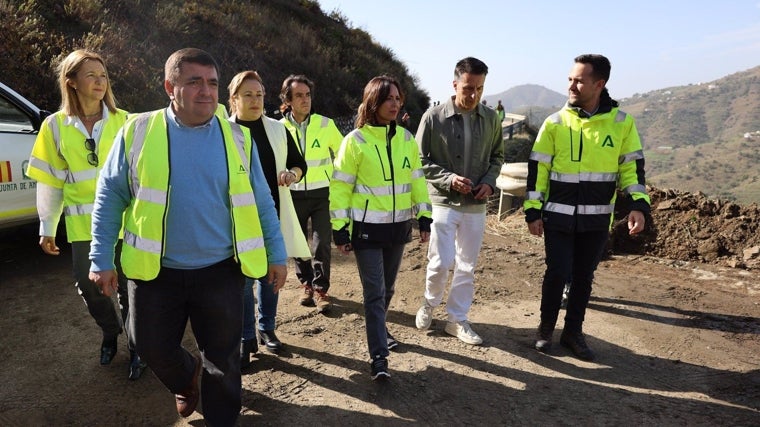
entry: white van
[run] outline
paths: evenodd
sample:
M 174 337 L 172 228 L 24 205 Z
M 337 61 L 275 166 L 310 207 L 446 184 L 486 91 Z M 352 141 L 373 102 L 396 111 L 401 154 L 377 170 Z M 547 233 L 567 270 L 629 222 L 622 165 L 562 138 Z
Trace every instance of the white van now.
M 37 221 L 36 202 L 36 182 L 27 177 L 25 173 L 30 154 L 42 121 L 50 113 L 40 109 L 6 85 L 0 82 L 0 229 Z

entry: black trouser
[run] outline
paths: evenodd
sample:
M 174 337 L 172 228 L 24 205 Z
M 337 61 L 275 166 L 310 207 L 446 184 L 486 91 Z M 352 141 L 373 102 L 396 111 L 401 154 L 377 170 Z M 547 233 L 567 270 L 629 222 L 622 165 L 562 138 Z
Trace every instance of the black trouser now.
M 568 277 L 572 277 L 572 284 L 569 295 L 565 318 L 565 329 L 576 331 L 581 331 L 587 305 L 590 297 L 594 273 L 603 255 L 609 235 L 609 231 L 599 231 L 572 233 L 544 229 L 545 240 L 546 268 L 542 286 L 541 311 L 541 323 L 555 325 L 559 314 L 564 286 Z
M 309 259 L 294 258 L 295 264 L 296 276 L 302 284 L 311 286 L 316 290 L 327 292 L 330 286 L 331 241 L 332 235 L 329 207 L 329 198 L 303 197 L 293 197 L 294 206 L 303 234 L 308 238 L 308 222 L 311 218 L 313 258 Z
M 232 258 L 205 268 L 190 270 L 173 269 L 162 267 L 158 276 L 152 281 L 129 280 L 128 284 L 131 309 L 129 319 L 137 352 L 163 384 L 175 395 L 184 391 L 190 383 L 195 364 L 194 357 L 181 345 L 188 319 L 189 319 L 204 365 L 201 383 L 201 398 L 204 417 L 208 425 L 234 425 L 239 415 L 241 404 L 240 339 L 242 330 L 243 292 L 244 277 L 238 265 Z
M 73 267 L 73 272 L 78 292 L 83 299 L 91 316 L 101 329 L 105 340 L 115 339 L 122 332 L 122 323 L 126 326 L 129 307 L 127 295 L 127 281 L 121 270 L 120 263 L 120 257 L 122 241 L 120 239 L 116 247 L 115 261 L 118 275 L 118 287 L 117 294 L 121 313 L 117 313 L 111 298 L 101 294 L 97 285 L 89 279 L 90 263 L 89 256 L 91 241 L 76 241 L 71 243 Z

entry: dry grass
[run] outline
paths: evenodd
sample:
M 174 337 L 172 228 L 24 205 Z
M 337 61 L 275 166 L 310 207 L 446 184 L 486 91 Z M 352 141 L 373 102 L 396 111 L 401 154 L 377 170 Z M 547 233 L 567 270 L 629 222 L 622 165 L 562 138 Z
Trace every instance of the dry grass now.
M 509 214 L 504 219 L 499 220 L 497 213 L 487 215 L 486 222 L 486 233 L 524 242 L 528 241 L 534 244 L 541 244 L 543 239 L 529 234 L 522 209 L 519 209 Z

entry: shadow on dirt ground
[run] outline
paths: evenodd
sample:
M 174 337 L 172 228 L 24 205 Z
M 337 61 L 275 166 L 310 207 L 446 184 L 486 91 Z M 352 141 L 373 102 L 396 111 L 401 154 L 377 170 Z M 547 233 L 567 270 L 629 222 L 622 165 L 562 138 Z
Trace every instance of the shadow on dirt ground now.
M 327 317 L 298 304 L 299 287 L 291 276 L 280 297 L 277 332 L 287 349 L 279 355 L 259 351 L 251 367 L 243 372 L 243 406 L 239 425 L 287 425 L 291 426 L 340 425 L 679 425 L 688 426 L 757 425 L 760 418 L 760 281 L 756 273 L 715 264 L 672 260 L 641 255 L 614 256 L 604 261 L 598 271 L 584 329 L 598 361 L 582 363 L 556 343 L 549 356 L 536 352 L 532 346 L 539 315 L 540 283 L 543 271 L 543 242 L 527 234 L 521 216 L 513 216 L 488 230 L 477 271 L 476 297 L 470 313 L 473 327 L 485 340 L 482 346 L 469 346 L 444 333 L 445 306 L 435 309 L 433 327 L 425 333 L 414 328 L 414 315 L 422 299 L 426 246 L 409 243 L 388 316 L 388 329 L 402 344 L 389 359 L 392 378 L 383 384 L 370 381 L 361 292 L 353 258 L 334 253 L 332 292 L 336 307 Z M 70 272 L 70 251 L 64 243 L 60 257 L 44 256 L 36 245 L 36 228 L 3 238 L 0 244 L 0 331 L 0 425 L 204 425 L 201 412 L 181 420 L 174 411 L 174 398 L 149 371 L 138 381 L 127 381 L 126 337 L 120 336 L 118 355 L 109 367 L 98 365 L 99 332 L 76 292 Z M 189 331 L 183 343 L 197 352 Z M 560 319 L 554 341 L 563 327 Z

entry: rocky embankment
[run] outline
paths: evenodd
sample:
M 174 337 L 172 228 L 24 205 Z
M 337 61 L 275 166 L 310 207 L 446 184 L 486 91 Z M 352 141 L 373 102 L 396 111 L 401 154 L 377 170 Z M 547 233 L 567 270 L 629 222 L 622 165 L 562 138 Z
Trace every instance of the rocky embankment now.
M 678 260 L 706 262 L 747 269 L 760 269 L 760 207 L 756 204 L 744 206 L 728 201 L 712 199 L 701 193 L 690 193 L 672 189 L 660 189 L 648 187 L 652 203 L 651 220 L 643 233 L 634 237 L 628 236 L 625 218 L 626 207 L 622 202 L 618 204 L 615 223 L 612 238 L 612 251 L 616 253 L 637 253 Z

